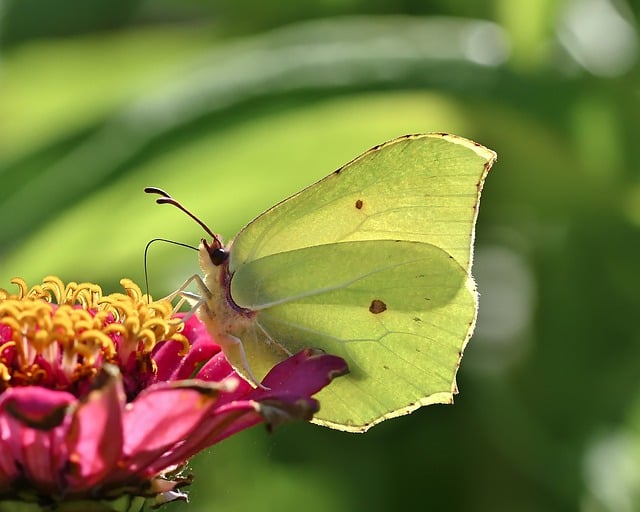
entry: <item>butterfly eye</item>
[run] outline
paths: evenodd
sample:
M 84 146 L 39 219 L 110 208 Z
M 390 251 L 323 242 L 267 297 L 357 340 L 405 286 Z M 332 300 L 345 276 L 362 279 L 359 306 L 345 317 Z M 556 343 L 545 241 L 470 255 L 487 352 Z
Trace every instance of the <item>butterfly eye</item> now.
M 211 260 L 214 265 L 218 266 L 225 262 L 228 258 L 229 254 L 226 250 L 222 249 L 215 249 L 214 251 L 210 252 L 210 256 Z
M 222 264 L 227 260 L 229 256 L 229 252 L 225 250 L 220 241 L 216 236 L 209 245 L 204 238 L 202 241 L 206 248 L 209 255 L 210 259 L 214 266 L 218 266 Z

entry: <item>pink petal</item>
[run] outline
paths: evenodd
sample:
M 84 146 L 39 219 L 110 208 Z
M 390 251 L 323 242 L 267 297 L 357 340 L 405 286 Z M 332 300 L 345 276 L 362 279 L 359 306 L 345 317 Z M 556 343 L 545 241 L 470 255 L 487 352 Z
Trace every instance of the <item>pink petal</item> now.
M 348 367 L 344 359 L 313 349 L 305 349 L 275 366 L 267 375 L 262 383 L 264 388 L 251 389 L 244 398 L 260 403 L 259 418 L 249 415 L 244 417 L 212 439 L 210 443 L 216 443 L 238 431 L 251 426 L 265 420 L 269 428 L 274 428 L 284 423 L 300 419 L 309 421 L 318 408 L 317 402 L 310 397 L 326 386 L 335 378 L 348 373 Z M 221 414 L 225 405 L 229 402 L 230 395 L 224 394 L 217 404 L 213 414 Z
M 164 382 L 192 378 L 203 363 L 209 360 L 216 354 L 220 352 L 220 347 L 212 341 L 203 324 L 194 316 L 185 323 L 182 333 L 187 337 L 191 344 L 189 352 L 185 355 L 180 355 L 183 346 L 177 342 L 171 341 L 162 344 L 153 355 L 158 371 L 153 382 Z
M 122 456 L 123 436 L 122 417 L 126 399 L 120 374 L 116 368 L 105 364 L 103 373 L 97 379 L 99 387 L 90 392 L 81 402 L 73 416 L 68 438 L 70 467 L 68 481 L 75 490 L 89 489 L 115 469 Z
M 75 403 L 75 397 L 68 393 L 36 387 L 25 387 L 21 388 L 10 388 L 0 395 L 0 471 L 9 482 L 19 476 L 27 478 L 43 491 L 49 491 L 59 483 L 57 480 L 66 459 L 66 446 L 63 440 L 66 433 L 68 423 L 66 414 L 70 404 Z
M 153 379 L 154 382 L 163 382 L 171 380 L 184 356 L 179 353 L 183 349 L 183 345 L 176 341 L 171 340 L 163 342 L 157 346 L 153 353 L 152 357 L 156 364 L 157 368 L 157 372 Z
M 156 461 L 166 452 L 190 440 L 191 433 L 210 412 L 214 405 L 221 387 L 219 384 L 192 380 L 175 383 L 161 383 L 149 387 L 127 406 L 124 419 L 125 436 L 124 451 L 131 471 L 143 471 L 149 473 L 147 466 Z M 161 462 L 165 467 L 172 464 Z
M 348 373 L 348 367 L 345 361 L 339 357 L 327 354 L 315 349 L 305 349 L 277 365 L 269 372 L 262 383 L 267 389 L 255 389 L 250 395 L 252 399 L 259 400 L 266 397 L 294 394 L 301 396 L 311 396 L 325 387 L 335 378 Z
M 195 377 L 202 380 L 213 382 L 220 382 L 232 376 L 238 377 L 237 373 L 229 363 L 222 352 L 218 352 L 205 363 L 198 372 Z M 242 379 L 242 383 L 235 391 L 235 396 L 243 396 L 253 388 L 245 381 Z
M 215 443 L 210 440 L 227 437 L 222 434 L 228 430 L 235 432 L 256 424 L 263 420 L 258 411 L 258 403 L 251 401 L 239 401 L 229 405 L 227 409 L 219 414 L 214 414 L 210 412 L 208 416 L 200 421 L 189 434 L 184 443 L 178 445 L 170 453 L 166 453 L 161 460 L 151 462 L 151 468 L 157 472 L 167 466 L 181 464 L 202 450 Z
M 77 399 L 71 394 L 63 391 L 57 391 L 35 386 L 23 387 L 9 388 L 0 395 L 0 414 L 9 414 L 26 425 L 39 430 L 50 430 L 60 425 L 64 419 L 67 407 Z
M 189 445 L 176 450 L 173 455 L 186 459 L 201 450 L 216 443 L 237 432 L 265 421 L 272 427 L 291 421 L 301 419 L 309 421 L 319 405 L 310 396 L 324 387 L 334 378 L 348 371 L 346 363 L 341 358 L 310 349 L 300 352 L 275 366 L 264 379 L 263 384 L 271 389 L 253 389 L 244 380 L 235 391 L 222 393 L 207 419 L 201 422 L 189 437 Z

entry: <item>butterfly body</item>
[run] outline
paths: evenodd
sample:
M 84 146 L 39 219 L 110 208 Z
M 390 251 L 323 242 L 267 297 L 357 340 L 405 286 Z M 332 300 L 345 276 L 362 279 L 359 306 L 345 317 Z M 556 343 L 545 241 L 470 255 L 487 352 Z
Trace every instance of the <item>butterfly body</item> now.
M 243 342 L 252 332 L 254 338 L 259 334 L 264 336 L 256 322 L 256 312 L 242 308 L 236 304 L 231 297 L 229 284 L 231 279 L 227 256 L 221 257 L 222 251 L 228 256 L 228 249 L 224 248 L 220 237 L 216 237 L 211 243 L 202 240 L 198 249 L 199 261 L 204 278 L 201 282 L 200 288 L 201 296 L 196 307 L 196 313 L 198 317 L 205 325 L 210 336 L 221 346 L 226 357 L 241 375 L 253 385 L 258 386 L 261 379 L 257 375 L 252 369 L 261 367 L 256 363 L 252 364 L 248 361 Z M 264 349 L 270 348 L 274 356 L 274 361 L 279 361 L 291 355 L 281 346 L 266 336 Z M 267 372 L 263 371 L 261 377 Z

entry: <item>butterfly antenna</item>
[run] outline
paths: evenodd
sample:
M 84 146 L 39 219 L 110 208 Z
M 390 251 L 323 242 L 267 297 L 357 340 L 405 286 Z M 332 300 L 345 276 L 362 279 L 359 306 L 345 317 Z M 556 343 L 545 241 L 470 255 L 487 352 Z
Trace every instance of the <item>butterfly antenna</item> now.
M 213 239 L 218 240 L 218 238 L 204 222 L 175 199 L 162 189 L 154 187 L 145 187 L 143 192 L 147 193 L 160 195 L 161 197 L 156 199 L 156 204 L 169 204 L 174 206 L 186 214 L 198 223 Z
M 160 241 L 163 242 L 188 248 L 197 251 L 198 249 L 191 245 L 184 243 L 178 242 L 173 240 L 161 238 L 154 238 L 149 241 L 146 245 L 144 251 L 144 270 L 145 288 L 145 292 L 147 296 L 148 301 L 150 296 L 149 293 L 148 264 L 147 265 L 148 257 L 148 251 L 152 243 Z

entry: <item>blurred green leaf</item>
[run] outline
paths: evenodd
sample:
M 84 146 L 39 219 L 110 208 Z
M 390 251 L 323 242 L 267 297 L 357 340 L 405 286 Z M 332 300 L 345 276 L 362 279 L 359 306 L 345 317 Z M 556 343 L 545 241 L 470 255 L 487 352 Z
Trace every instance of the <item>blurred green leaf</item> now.
M 141 2 L 134 0 L 48 0 L 44 2 L 37 0 L 4 0 L 2 7 L 2 12 L 0 18 L 0 44 L 4 46 L 14 45 L 30 39 L 55 36 L 63 36 L 107 29 L 118 25 L 128 19 Z
M 99 122 L 122 104 L 142 95 L 152 87 L 172 78 L 183 61 L 202 51 L 209 40 L 202 31 L 171 29 L 164 28 L 114 34 L 97 34 L 80 38 L 31 43 L 13 50 L 2 61 L 3 78 L 0 99 L 0 118 L 4 120 L 0 128 L 0 173 L 7 173 L 11 166 L 10 162 L 52 144 L 58 144 L 77 133 L 84 133 L 91 124 Z

